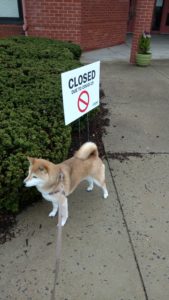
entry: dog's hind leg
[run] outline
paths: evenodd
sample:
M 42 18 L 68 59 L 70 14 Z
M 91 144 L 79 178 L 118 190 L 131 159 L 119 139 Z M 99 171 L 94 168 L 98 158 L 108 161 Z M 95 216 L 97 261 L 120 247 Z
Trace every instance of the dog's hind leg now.
M 105 200 L 108 196 L 108 192 L 105 181 L 103 184 L 97 180 L 95 179 L 93 180 L 96 185 L 102 189 L 103 193 L 103 197 Z
M 93 179 L 93 182 L 102 189 L 103 193 L 103 197 L 105 200 L 108 196 L 108 192 L 105 181 L 105 166 L 103 163 L 99 171 L 97 172 L 99 173 L 96 173 Z
M 103 192 L 103 196 L 105 200 L 108 196 L 109 195 L 108 192 L 105 181 L 104 183 L 101 187 Z
M 87 177 L 86 180 L 87 180 L 89 184 L 87 188 L 87 191 L 92 191 L 94 186 L 93 179 L 92 177 Z

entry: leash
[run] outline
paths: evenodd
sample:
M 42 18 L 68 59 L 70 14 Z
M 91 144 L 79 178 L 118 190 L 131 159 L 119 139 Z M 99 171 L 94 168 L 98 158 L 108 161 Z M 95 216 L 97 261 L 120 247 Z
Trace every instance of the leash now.
M 62 197 L 66 197 L 65 196 L 61 191 L 59 198 L 59 204 L 58 219 L 58 223 L 56 237 L 56 257 L 55 268 L 54 273 L 55 271 L 53 287 L 51 297 L 50 299 L 52 300 L 56 300 L 55 295 L 56 289 L 56 285 L 58 277 L 60 265 L 61 254 L 62 246 L 62 212 L 61 203 Z
M 58 222 L 56 240 L 56 257 L 55 270 L 55 274 L 54 279 L 53 288 L 50 300 L 56 300 L 55 296 L 56 286 L 57 281 L 59 272 L 60 262 L 62 246 L 62 223 L 61 225 L 62 219 L 62 215 L 61 210 L 62 210 L 60 201 L 61 201 L 61 198 L 60 199 L 59 203 Z M 64 187 L 63 184 L 61 190 L 57 190 L 48 194 L 52 195 L 56 193 L 60 193 L 60 197 L 65 197 Z M 90 136 L 89 117 L 88 113 L 87 112 L 87 119 L 86 117 L 87 127 L 87 139 L 89 142 Z M 79 119 L 78 125 L 79 137 L 79 143 L 81 147 L 81 128 L 80 117 Z M 64 176 L 61 172 L 60 177 L 60 181 L 63 182 L 63 178 Z

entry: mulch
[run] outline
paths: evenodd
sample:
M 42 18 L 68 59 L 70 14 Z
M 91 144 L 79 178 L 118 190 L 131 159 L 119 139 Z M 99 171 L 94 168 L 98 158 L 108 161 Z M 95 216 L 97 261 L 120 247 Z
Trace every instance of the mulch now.
M 96 143 L 97 147 L 98 147 L 99 155 L 102 159 L 105 157 L 105 151 L 102 139 L 103 134 L 106 133 L 106 126 L 109 126 L 110 121 L 108 117 L 107 119 L 108 109 L 106 108 L 106 104 L 102 103 L 101 102 L 99 111 L 98 111 L 91 120 L 90 117 L 86 118 L 86 122 L 85 126 L 82 130 L 81 127 L 77 128 L 76 129 L 72 134 L 72 143 L 69 152 L 69 157 L 71 157 L 78 148 L 84 143 L 88 141 Z
M 114 152 L 110 153 L 112 152 L 107 152 L 106 154 L 107 158 L 110 158 L 115 160 L 115 159 L 122 163 L 122 162 L 130 159 L 130 157 L 142 158 L 144 156 L 140 153 L 136 152 Z
M 15 223 L 16 225 L 16 215 L 2 210 L 0 210 L 0 244 L 6 243 L 4 242 L 11 240 L 14 236 L 15 238 L 14 227 Z

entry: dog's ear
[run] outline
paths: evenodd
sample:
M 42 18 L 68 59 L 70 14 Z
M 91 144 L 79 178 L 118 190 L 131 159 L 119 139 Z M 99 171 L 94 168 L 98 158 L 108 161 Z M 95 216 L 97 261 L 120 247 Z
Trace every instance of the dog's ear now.
M 60 168 L 59 174 L 58 179 L 59 177 L 59 181 L 63 181 L 64 177 L 64 173 L 62 169 Z
M 48 174 L 48 169 L 46 165 L 40 165 L 39 167 L 39 171 L 46 174 L 47 172 Z
M 31 165 L 34 163 L 35 158 L 29 157 L 27 157 L 28 160 Z

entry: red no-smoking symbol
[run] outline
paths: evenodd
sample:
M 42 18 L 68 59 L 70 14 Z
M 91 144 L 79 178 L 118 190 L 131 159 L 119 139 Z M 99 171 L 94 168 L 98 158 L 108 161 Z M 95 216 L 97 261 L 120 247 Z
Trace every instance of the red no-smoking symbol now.
M 78 110 L 81 112 L 85 112 L 87 110 L 89 103 L 90 100 L 89 95 L 87 91 L 82 91 L 79 96 L 78 99 Z

